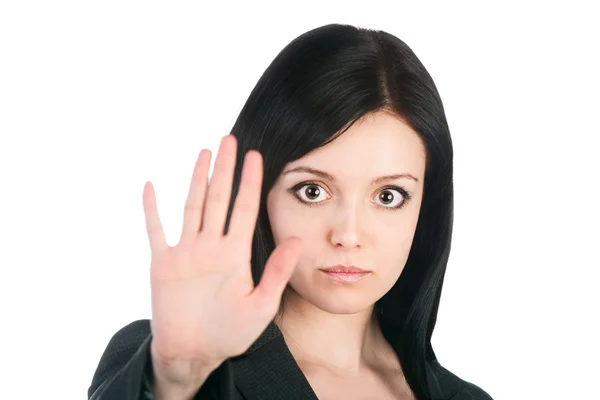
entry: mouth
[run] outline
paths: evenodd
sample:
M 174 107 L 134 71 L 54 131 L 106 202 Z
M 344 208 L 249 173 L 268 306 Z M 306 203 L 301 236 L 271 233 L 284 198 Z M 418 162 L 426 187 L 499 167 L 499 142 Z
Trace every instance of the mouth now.
M 372 273 L 371 271 L 365 270 L 355 266 L 351 266 L 347 267 L 345 266 L 340 265 L 319 270 L 321 271 L 330 278 L 336 282 L 345 283 L 352 283 L 357 282 L 361 280 Z
M 322 271 L 330 273 L 362 273 L 371 272 L 353 265 L 349 266 L 339 265 L 335 265 L 337 266 L 334 266 L 322 269 Z

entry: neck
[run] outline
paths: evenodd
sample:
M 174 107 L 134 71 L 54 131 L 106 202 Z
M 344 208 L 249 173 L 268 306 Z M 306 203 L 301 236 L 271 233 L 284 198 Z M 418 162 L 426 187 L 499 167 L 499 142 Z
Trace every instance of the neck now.
M 292 289 L 286 295 L 285 310 L 276 316 L 274 321 L 281 331 L 288 347 L 296 360 L 300 363 L 323 366 L 333 370 L 348 372 L 358 372 L 377 364 L 377 358 L 391 348 L 383 336 L 376 318 L 373 312 L 373 306 L 352 314 L 334 314 L 321 310 L 303 299 Z

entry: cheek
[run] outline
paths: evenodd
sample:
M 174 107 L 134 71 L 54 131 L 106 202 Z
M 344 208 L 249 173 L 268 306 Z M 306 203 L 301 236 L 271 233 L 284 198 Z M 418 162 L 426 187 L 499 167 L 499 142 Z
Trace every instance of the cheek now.
M 319 225 L 312 222 L 318 219 L 313 212 L 312 214 L 307 212 L 306 207 L 302 208 L 294 204 L 288 199 L 276 198 L 274 197 L 268 207 L 268 212 L 271 229 L 274 236 L 280 240 L 293 236 L 299 237 L 303 242 L 312 237 L 319 229 Z
M 393 228 L 395 229 L 382 230 L 377 243 L 376 260 L 376 264 L 384 267 L 386 276 L 399 275 L 403 269 L 405 265 L 413 243 L 415 229 L 411 226 L 406 227 L 406 223 L 403 223 L 403 229 Z
M 302 242 L 302 252 L 304 252 L 307 244 L 318 236 L 318 224 L 311 223 L 305 216 L 297 215 L 290 211 L 291 210 L 280 209 L 273 209 L 269 216 L 270 225 L 276 246 L 279 243 L 292 236 L 300 238 Z

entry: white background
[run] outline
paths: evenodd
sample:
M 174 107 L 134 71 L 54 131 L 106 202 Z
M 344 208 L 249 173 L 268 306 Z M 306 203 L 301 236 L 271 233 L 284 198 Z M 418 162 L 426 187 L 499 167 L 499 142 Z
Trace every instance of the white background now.
M 356 3 L 317 1 L 202 5 L 197 2 L 116 1 L 3 1 L 0 6 L 0 241 L 1 389 L 3 399 L 83 399 L 104 348 L 115 331 L 137 319 L 150 318 L 149 267 L 150 256 L 142 205 L 142 189 L 148 179 L 155 185 L 159 209 L 169 244 L 176 245 L 193 163 L 203 146 L 215 151 L 221 136 L 227 134 L 259 76 L 282 48 L 305 31 L 334 21 L 385 30 L 401 38 L 413 49 L 434 78 L 444 102 L 455 149 L 455 220 L 453 244 L 433 345 L 441 364 L 454 373 L 486 390 L 495 399 L 553 399 L 600 398 L 597 387 L 599 346 L 598 310 L 599 144 L 598 14 L 591 2 L 459 2 L 372 1 Z

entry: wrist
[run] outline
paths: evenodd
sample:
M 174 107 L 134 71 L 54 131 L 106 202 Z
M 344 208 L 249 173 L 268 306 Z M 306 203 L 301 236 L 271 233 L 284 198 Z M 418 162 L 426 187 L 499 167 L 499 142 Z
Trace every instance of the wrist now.
M 154 341 L 151 344 L 151 359 L 154 378 L 162 384 L 186 389 L 191 387 L 200 386 L 208 377 L 212 372 L 222 364 L 222 361 L 211 361 L 197 358 L 195 359 L 186 359 L 176 358 L 168 359 L 160 356 L 154 347 Z

